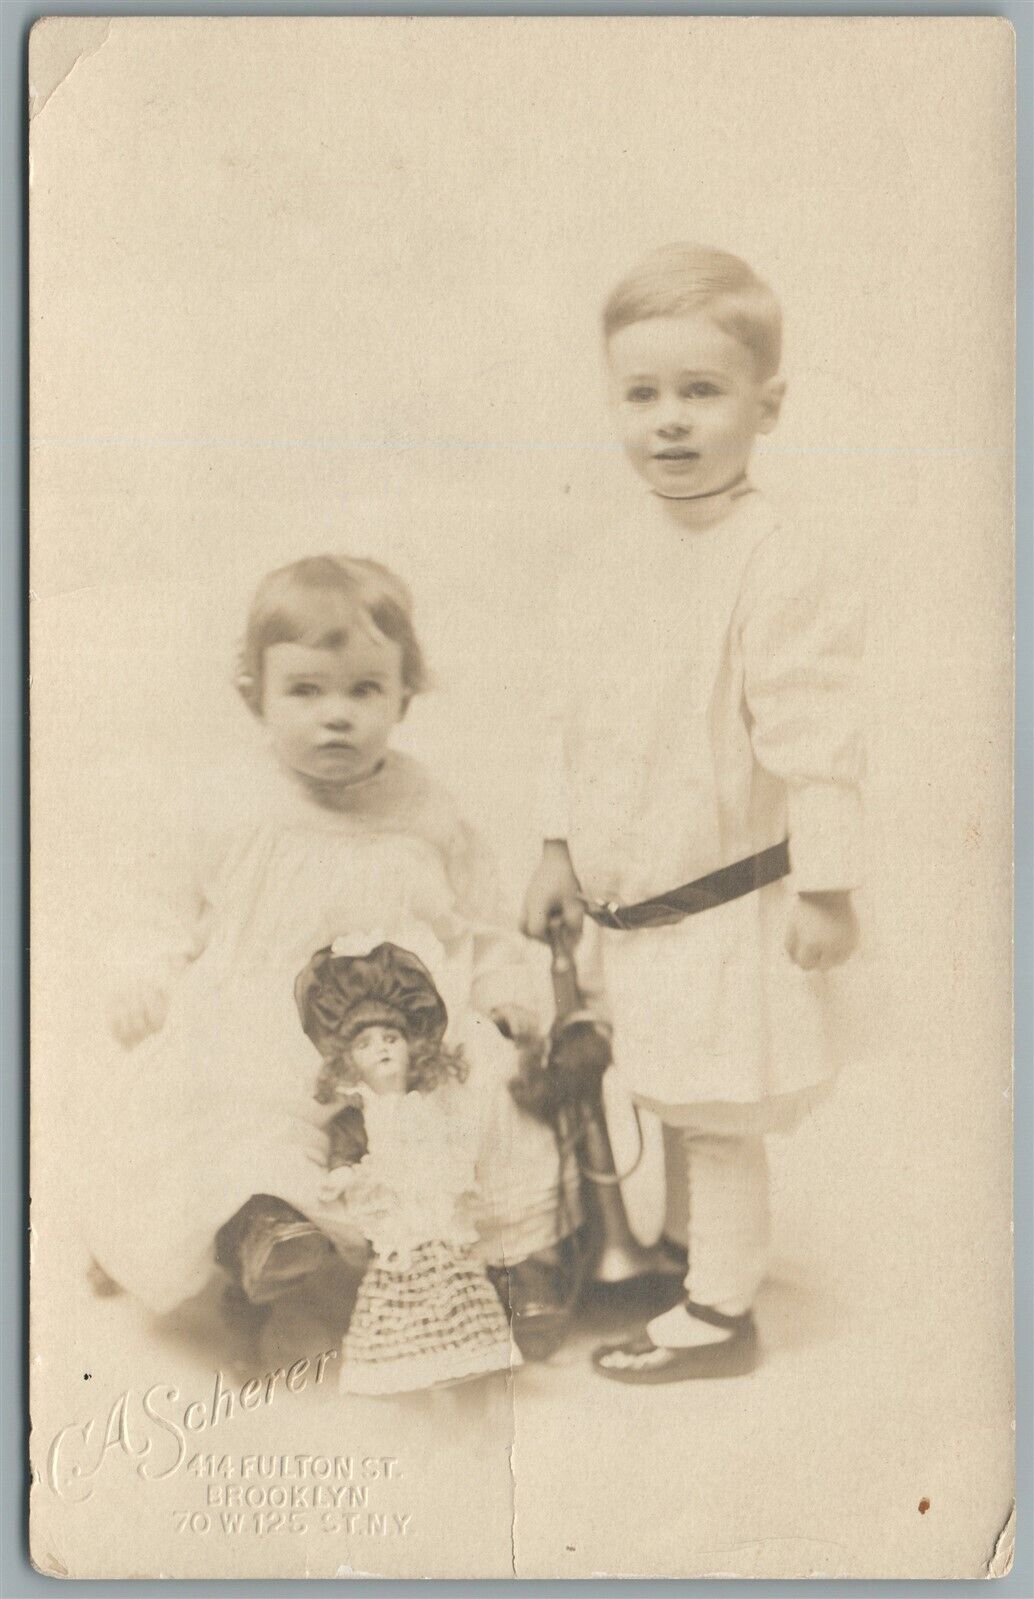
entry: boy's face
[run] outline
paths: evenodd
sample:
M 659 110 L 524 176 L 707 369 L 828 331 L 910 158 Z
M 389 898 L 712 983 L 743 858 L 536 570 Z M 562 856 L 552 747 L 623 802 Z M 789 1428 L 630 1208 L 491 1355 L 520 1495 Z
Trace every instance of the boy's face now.
M 756 434 L 770 431 L 777 421 L 784 386 L 779 378 L 758 379 L 752 352 L 703 313 L 653 318 L 621 328 L 610 338 L 607 349 L 611 399 L 621 436 L 631 463 L 656 493 L 676 500 L 711 495 L 733 485 L 745 473 Z
M 363 1029 L 353 1040 L 349 1048 L 349 1054 L 365 1084 L 378 1094 L 403 1093 L 406 1086 L 409 1058 L 409 1045 L 403 1034 L 398 1029 L 388 1026 L 372 1025 Z
M 393 730 L 403 715 L 408 697 L 403 686 L 401 649 L 395 643 L 355 630 L 342 647 L 332 649 L 287 642 L 269 646 L 264 653 L 262 717 L 270 734 L 275 753 L 290 770 L 310 780 L 345 784 L 371 774 L 383 759 Z

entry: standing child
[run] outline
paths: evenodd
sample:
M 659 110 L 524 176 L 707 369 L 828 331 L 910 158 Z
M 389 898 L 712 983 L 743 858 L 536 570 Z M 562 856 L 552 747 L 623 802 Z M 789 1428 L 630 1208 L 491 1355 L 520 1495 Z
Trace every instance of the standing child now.
M 261 761 L 236 763 L 204 798 L 181 802 L 182 847 L 170 853 L 156 828 L 160 858 L 110 1016 L 114 1032 L 130 1054 L 109 1063 L 102 1113 L 105 1162 L 94 1178 L 91 1247 L 102 1270 L 156 1311 L 168 1311 L 203 1288 L 218 1263 L 251 1301 L 265 1303 L 317 1268 L 332 1238 L 339 1252 L 365 1258 L 365 1242 L 318 1193 L 327 1144 L 311 1086 L 311 1049 L 298 1026 L 293 982 L 315 953 L 342 936 L 417 926 L 441 955 L 436 974 L 480 1104 L 480 1238 L 487 1262 L 508 1270 L 514 1285 L 533 1256 L 537 1300 L 520 1302 L 541 1327 L 564 1302 L 559 1280 L 553 1306 L 542 1302 L 554 1274 L 562 1276 L 556 1214 L 558 1155 L 550 1133 L 515 1108 L 506 1087 L 517 1066 L 511 1036 L 526 1027 L 534 990 L 518 936 L 503 929 L 492 860 L 453 799 L 420 763 L 390 748 L 393 734 L 426 679 L 408 592 L 397 576 L 375 562 L 326 555 L 295 562 L 261 581 L 248 618 L 237 688 L 269 741 Z
M 667 1234 L 688 1239 L 686 1298 L 631 1339 L 596 1351 L 596 1369 L 618 1381 L 655 1383 L 750 1371 L 758 1355 L 752 1307 L 766 1269 L 769 1225 L 765 1134 L 793 1126 L 833 1071 L 827 968 L 846 960 L 857 940 L 851 897 L 860 879 L 859 785 L 863 760 L 853 695 L 862 639 L 858 607 L 832 581 L 820 541 L 793 534 L 753 488 L 747 476 L 755 438 L 775 427 L 782 401 L 780 308 L 771 291 L 736 257 L 702 246 L 672 246 L 649 257 L 613 290 L 602 318 L 612 404 L 627 455 L 652 496 L 637 515 L 615 518 L 585 555 L 578 601 L 558 630 L 569 644 L 562 746 L 543 856 L 527 892 L 525 926 L 537 938 L 557 908 L 576 933 L 586 912 L 598 925 L 603 982 L 614 1031 L 614 1053 L 636 1099 L 664 1121 L 669 1158 Z
M 462 1051 L 444 1045 L 448 1014 L 427 967 L 414 952 L 386 942 L 355 954 L 356 940 L 341 940 L 314 955 L 296 983 L 296 998 L 304 1030 L 323 1058 L 316 1097 L 324 1102 L 344 1101 L 328 1124 L 330 1176 L 322 1191 L 328 1201 L 340 1200 L 350 1222 L 369 1240 L 372 1252 L 341 1349 L 340 1385 L 345 1392 L 386 1395 L 450 1384 L 512 1368 L 520 1363 L 499 1298 L 474 1250 L 479 1237 L 473 1224 L 478 1130 L 466 1087 L 468 1070 Z

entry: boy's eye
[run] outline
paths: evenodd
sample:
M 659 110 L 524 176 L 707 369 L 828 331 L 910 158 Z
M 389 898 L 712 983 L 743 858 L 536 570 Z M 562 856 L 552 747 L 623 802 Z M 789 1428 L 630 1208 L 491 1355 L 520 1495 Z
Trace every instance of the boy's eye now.
M 720 387 L 712 382 L 704 380 L 699 380 L 686 385 L 680 391 L 682 396 L 688 398 L 706 398 L 715 397 L 721 393 Z
M 353 697 L 361 699 L 382 693 L 382 684 L 371 680 L 360 683 L 354 686 L 352 693 Z
M 656 398 L 656 389 L 646 385 L 637 385 L 627 391 L 626 399 L 634 403 L 648 403 Z
M 322 692 L 321 686 L 313 682 L 296 681 L 288 688 L 288 694 L 293 697 L 314 697 Z

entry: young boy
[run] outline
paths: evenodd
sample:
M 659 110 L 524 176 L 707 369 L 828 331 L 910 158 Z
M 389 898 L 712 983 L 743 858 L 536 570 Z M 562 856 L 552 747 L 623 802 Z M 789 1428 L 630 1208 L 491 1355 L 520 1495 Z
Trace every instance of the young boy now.
M 850 893 L 860 882 L 859 784 L 864 760 L 852 697 L 862 637 L 857 608 L 829 579 L 819 539 L 792 537 L 747 479 L 754 440 L 776 426 L 785 386 L 779 376 L 781 317 L 774 295 L 739 258 L 709 248 L 673 245 L 647 258 L 612 292 L 602 317 L 613 410 L 627 455 L 651 493 L 639 515 L 615 518 L 583 556 L 578 601 L 557 629 L 568 645 L 559 783 L 541 860 L 527 891 L 524 926 L 536 938 L 558 910 L 576 934 L 586 913 L 600 926 L 600 957 L 615 1057 L 637 1101 L 665 1122 L 668 1159 L 667 1236 L 689 1242 L 685 1301 L 650 1321 L 637 1337 L 596 1350 L 595 1368 L 616 1381 L 655 1383 L 748 1372 L 759 1358 L 752 1306 L 766 1269 L 769 1234 L 765 1134 L 793 1126 L 832 1073 L 826 969 L 846 960 L 857 940 Z

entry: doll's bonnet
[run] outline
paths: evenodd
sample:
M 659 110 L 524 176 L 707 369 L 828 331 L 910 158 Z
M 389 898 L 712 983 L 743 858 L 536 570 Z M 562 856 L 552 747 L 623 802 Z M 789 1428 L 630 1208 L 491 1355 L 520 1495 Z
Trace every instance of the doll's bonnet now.
M 304 1031 L 324 1057 L 337 1054 L 365 1027 L 376 1025 L 397 1027 L 411 1043 L 422 1042 L 436 1048 L 443 1041 L 448 1019 L 446 1007 L 427 968 L 416 955 L 392 943 L 383 942 L 363 955 L 335 953 L 335 945 L 317 951 L 296 980 L 295 998 Z

